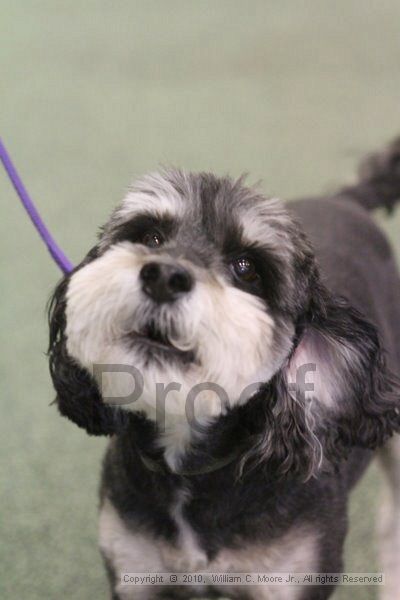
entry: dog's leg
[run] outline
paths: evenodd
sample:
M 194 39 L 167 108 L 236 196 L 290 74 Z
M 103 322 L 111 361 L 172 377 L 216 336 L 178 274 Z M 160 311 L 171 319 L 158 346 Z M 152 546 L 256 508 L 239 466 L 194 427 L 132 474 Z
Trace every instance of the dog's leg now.
M 140 573 L 163 572 L 163 565 L 158 550 L 151 540 L 142 535 L 132 533 L 126 526 L 110 502 L 106 500 L 101 507 L 99 525 L 99 540 L 100 550 L 104 560 L 112 592 L 112 600 L 151 600 L 157 596 L 157 590 L 155 586 L 143 584 L 133 585 L 122 585 L 121 578 L 121 573 Z
M 113 568 L 111 563 L 103 552 L 100 550 L 105 568 L 110 587 L 111 595 L 111 600 L 120 600 L 120 598 L 115 591 L 116 585 L 116 575 Z
M 151 581 L 151 575 L 171 571 L 171 566 L 165 563 L 161 543 L 149 535 L 129 529 L 110 502 L 105 500 L 100 510 L 99 529 L 99 544 L 101 553 L 103 557 L 111 588 L 112 600 L 154 600 L 164 598 L 168 600 L 187 600 L 193 596 L 192 588 L 188 586 L 173 587 L 160 585 Z M 134 586 L 132 581 L 123 583 L 120 576 L 124 573 L 136 573 L 144 576 L 144 580 L 139 579 Z M 168 551 L 172 552 L 172 547 L 168 547 Z M 150 578 L 146 579 L 147 574 Z
M 385 491 L 385 499 L 380 509 L 379 530 L 379 544 L 381 565 L 385 576 L 385 586 L 381 588 L 381 600 L 392 600 L 398 596 L 400 588 L 400 436 L 396 434 L 379 452 L 380 462 L 386 475 L 388 483 L 388 487 Z

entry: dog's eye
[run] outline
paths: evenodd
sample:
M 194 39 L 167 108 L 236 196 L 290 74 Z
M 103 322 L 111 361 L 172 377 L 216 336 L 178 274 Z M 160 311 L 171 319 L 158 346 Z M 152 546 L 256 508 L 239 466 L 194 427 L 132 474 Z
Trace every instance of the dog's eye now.
M 164 240 L 162 235 L 157 231 L 149 231 L 144 234 L 141 241 L 145 245 L 149 247 L 156 247 L 161 246 Z
M 259 279 L 259 275 L 255 263 L 251 259 L 245 256 L 241 256 L 232 261 L 231 266 L 234 273 L 237 278 L 243 281 L 251 283 Z

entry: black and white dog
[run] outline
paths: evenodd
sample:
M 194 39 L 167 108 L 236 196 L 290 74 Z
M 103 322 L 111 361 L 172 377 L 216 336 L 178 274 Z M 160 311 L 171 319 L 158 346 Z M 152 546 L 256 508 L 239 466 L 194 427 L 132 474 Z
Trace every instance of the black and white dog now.
M 112 436 L 104 461 L 101 490 L 100 547 L 108 570 L 114 599 L 187 598 L 198 596 L 290 600 L 322 600 L 332 595 L 334 586 L 131 586 L 121 583 L 122 572 L 340 572 L 347 525 L 347 505 L 350 490 L 368 465 L 377 446 L 390 481 L 392 503 L 385 512 L 382 554 L 387 581 L 383 598 L 394 600 L 400 585 L 400 438 L 400 390 L 400 280 L 388 241 L 367 212 L 381 206 L 391 210 L 400 196 L 400 140 L 364 164 L 358 183 L 328 198 L 308 199 L 285 205 L 238 181 L 205 173 L 194 174 L 172 170 L 150 175 L 136 182 L 103 229 L 98 242 L 78 267 L 58 284 L 50 308 L 50 366 L 60 412 L 92 434 Z

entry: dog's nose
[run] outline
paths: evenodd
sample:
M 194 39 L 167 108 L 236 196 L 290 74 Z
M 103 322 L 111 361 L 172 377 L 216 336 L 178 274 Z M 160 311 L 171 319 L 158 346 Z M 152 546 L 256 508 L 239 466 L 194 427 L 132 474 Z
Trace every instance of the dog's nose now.
M 155 301 L 160 303 L 165 302 L 170 302 L 175 300 L 182 295 L 190 291 L 193 286 L 193 281 L 189 272 L 181 266 L 163 263 L 151 262 L 144 265 L 140 272 L 140 276 L 144 292 Z

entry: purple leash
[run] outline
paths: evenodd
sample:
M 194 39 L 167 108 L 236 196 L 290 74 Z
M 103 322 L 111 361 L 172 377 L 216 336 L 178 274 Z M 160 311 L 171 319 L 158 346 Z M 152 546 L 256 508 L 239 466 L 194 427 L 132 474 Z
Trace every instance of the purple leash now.
M 0 137 L 0 158 L 9 177 L 19 197 L 34 226 L 45 243 L 53 259 L 65 275 L 69 273 L 73 270 L 73 265 L 65 255 L 54 239 L 44 223 L 15 168 L 7 151 Z

